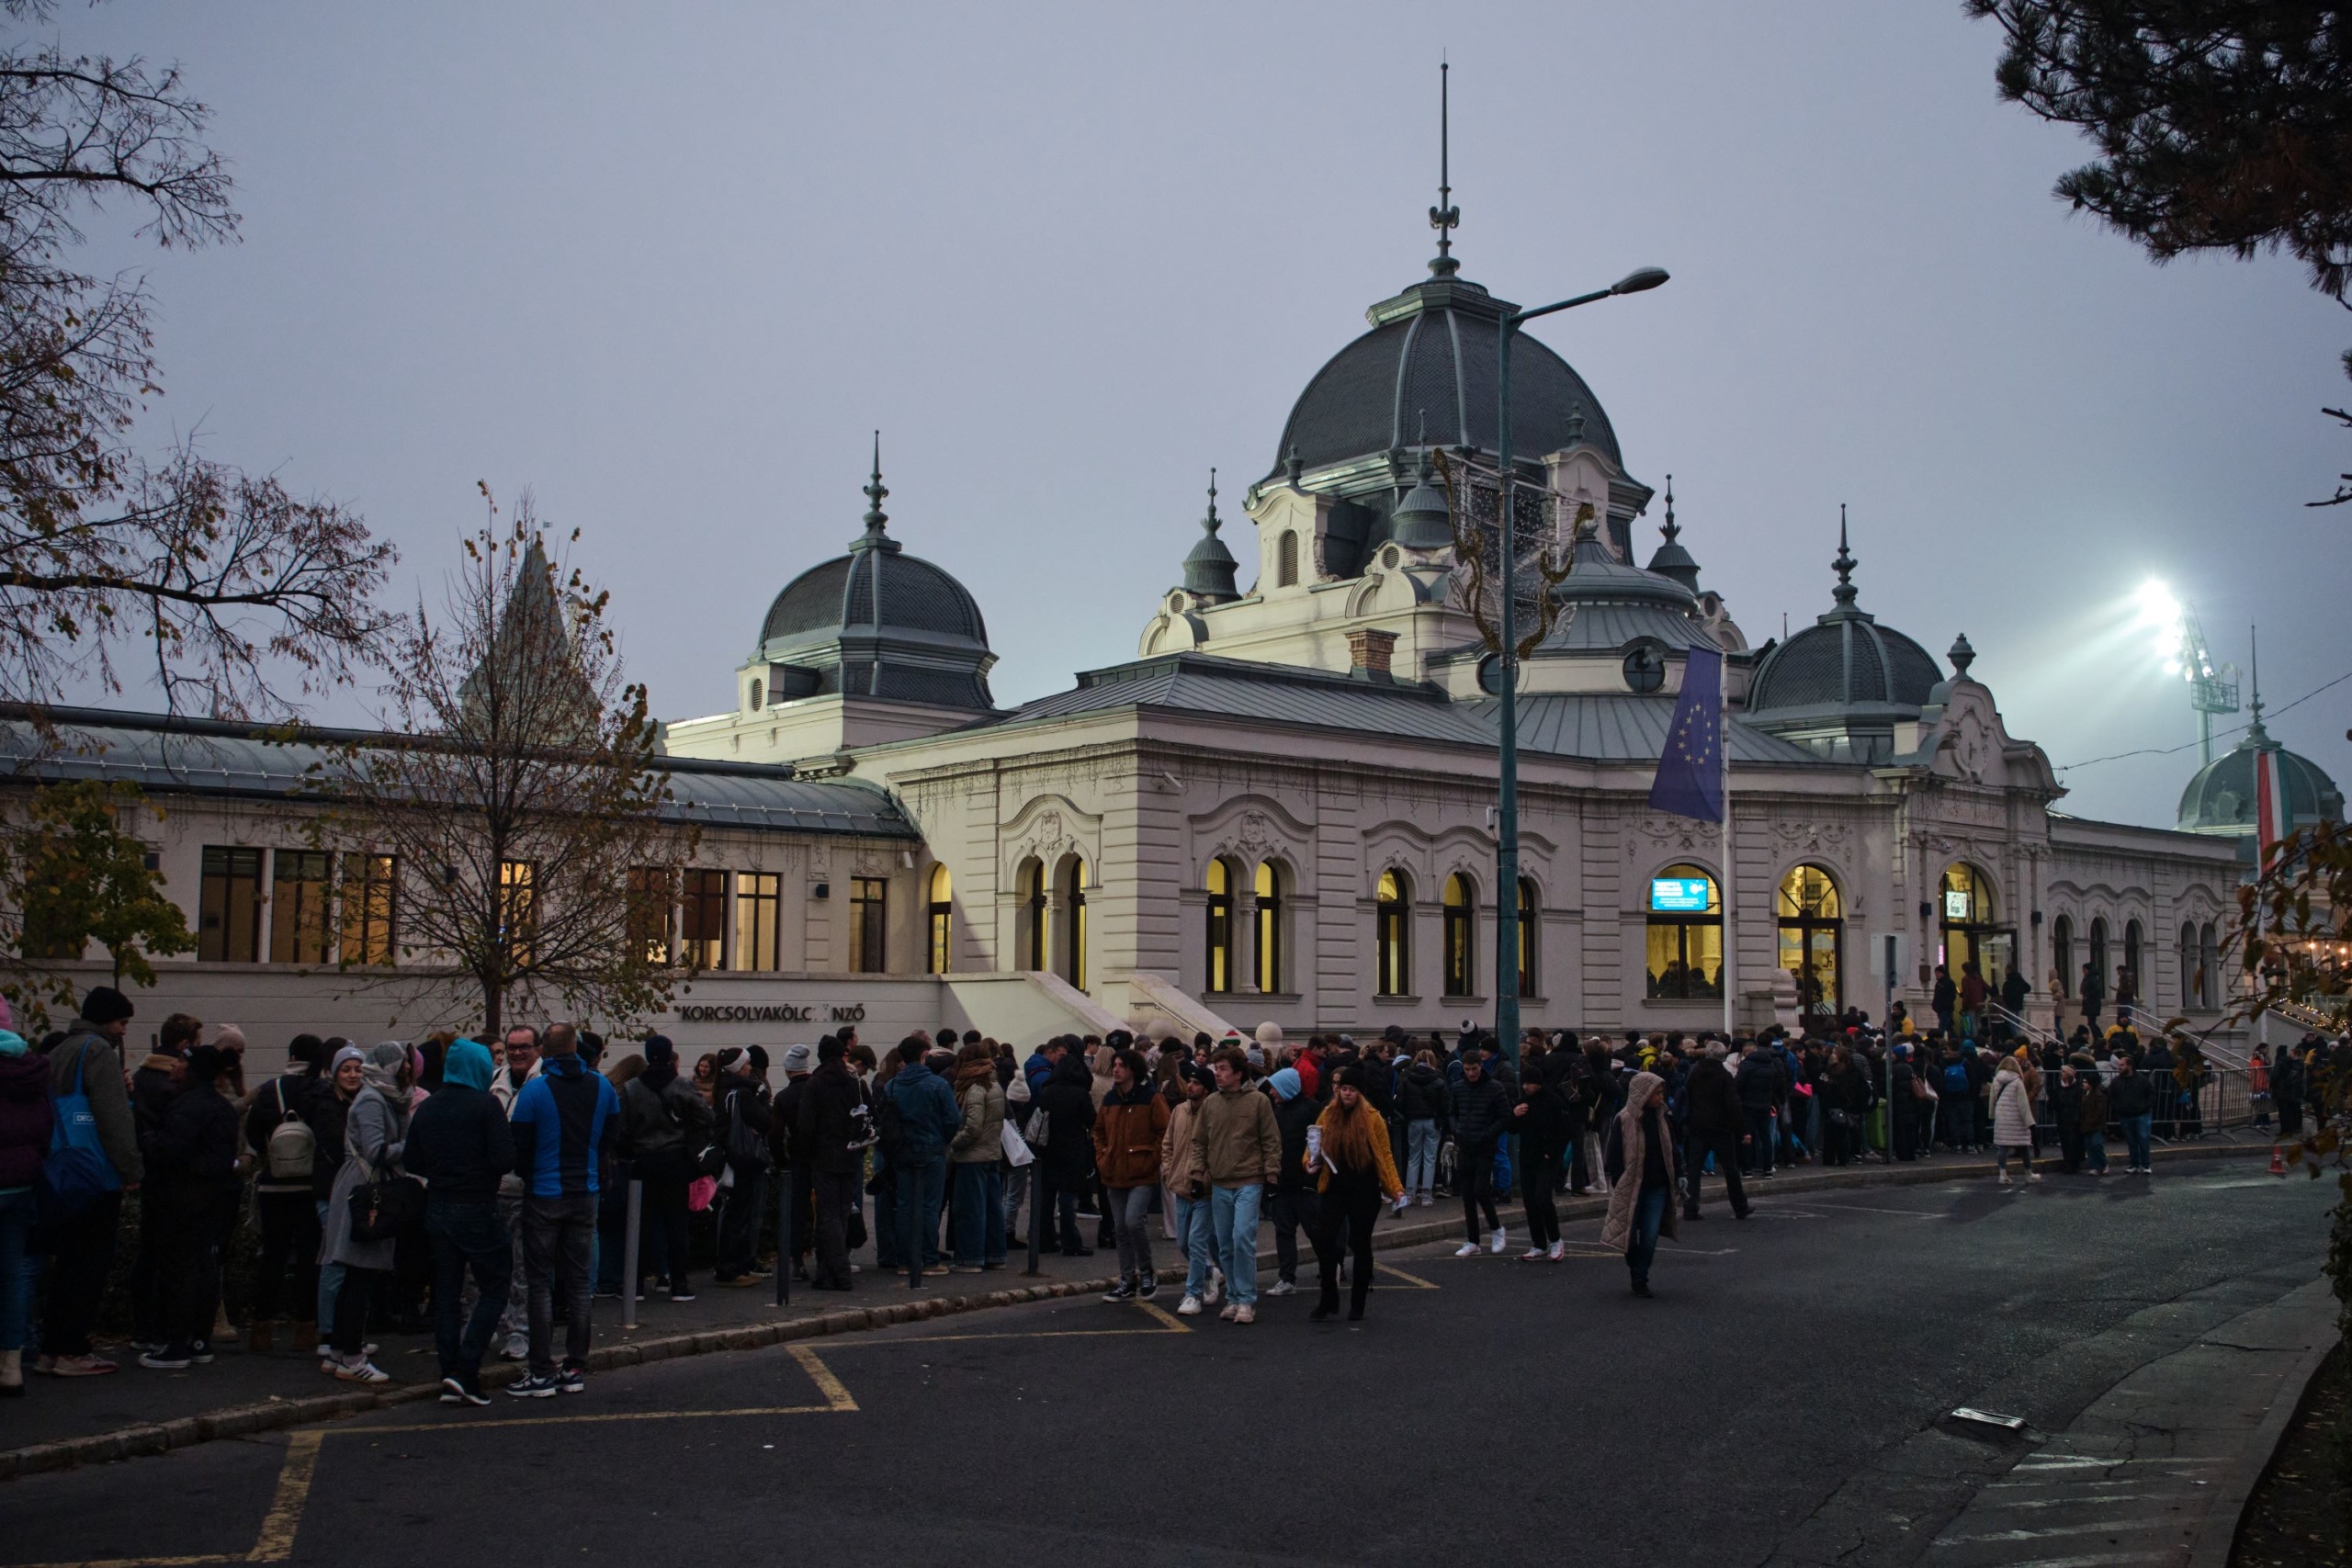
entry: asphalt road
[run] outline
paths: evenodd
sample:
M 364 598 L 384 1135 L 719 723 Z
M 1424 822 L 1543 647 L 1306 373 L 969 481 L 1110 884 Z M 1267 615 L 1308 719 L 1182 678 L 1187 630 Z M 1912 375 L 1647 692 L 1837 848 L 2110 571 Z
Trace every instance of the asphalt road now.
M 1849 1562 L 1905 1563 L 2007 1459 L 1996 1439 L 1956 1441 L 1939 1419 L 1959 1404 L 1991 1404 L 2055 1430 L 2134 1366 L 2179 1346 L 2165 1326 L 2108 1334 L 2123 1317 L 2175 1303 L 2182 1333 L 2281 1294 L 2316 1274 L 2333 1184 L 2267 1178 L 2234 1161 L 2140 1182 L 2047 1182 L 2012 1197 L 1981 1182 L 1761 1198 L 1757 1219 L 1737 1225 L 1718 1207 L 1659 1254 L 1653 1301 L 1636 1301 L 1589 1222 L 1570 1235 L 1582 1253 L 1558 1267 L 1427 1249 L 1388 1257 L 1364 1325 L 1310 1325 L 1311 1293 L 1267 1303 L 1249 1328 L 1081 1299 L 603 1374 L 585 1395 L 465 1411 L 419 1404 L 339 1425 L 18 1481 L 0 1490 L 0 1564 L 278 1561 L 363 1568 L 493 1557 L 505 1564 L 803 1562 L 825 1564 L 1440 1564 L 1482 1561 L 1705 1565 L 1820 1561 L 1804 1542 L 1861 1540 Z M 1917 1462 L 1927 1436 L 1962 1450 L 1959 1461 Z

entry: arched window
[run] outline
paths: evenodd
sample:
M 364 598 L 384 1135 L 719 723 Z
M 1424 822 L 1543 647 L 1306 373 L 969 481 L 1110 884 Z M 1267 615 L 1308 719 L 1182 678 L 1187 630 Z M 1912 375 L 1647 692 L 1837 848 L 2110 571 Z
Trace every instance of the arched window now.
M 1997 925 L 1993 882 L 1979 867 L 1959 862 L 1944 871 L 1939 889 L 1939 907 L 1941 938 L 1939 958 L 1955 984 L 1963 983 L 1971 963 L 1987 986 L 1997 992 L 2013 955 L 2013 933 Z
M 1287 978 L 1285 912 L 1283 895 L 1283 874 L 1275 863 L 1267 860 L 1257 866 L 1254 878 L 1256 908 L 1255 984 L 1261 993 L 1283 994 Z
M 2217 1009 L 2221 1004 L 2222 982 L 2216 925 L 2210 920 L 2201 925 L 2199 937 L 2199 989 L 2201 1004 L 2206 1010 Z
M 1205 881 L 1206 990 L 1211 993 L 1226 993 L 1234 989 L 1236 933 L 1233 904 L 1235 868 L 1224 858 L 1215 858 L 1209 863 Z
M 2125 927 L 2121 969 L 2123 977 L 2128 977 L 2129 988 L 2136 1005 L 2146 1000 L 2142 986 L 2143 930 L 2139 920 L 2130 919 Z M 2123 987 L 2120 982 L 2117 988 L 2119 997 L 2122 994 Z
M 1792 868 L 1781 882 L 1777 903 L 1780 964 L 1794 980 L 1801 1013 L 1814 1019 L 1833 1017 L 1842 1010 L 1841 969 L 1842 943 L 1842 905 L 1839 892 L 1828 874 L 1816 866 L 1801 864 Z
M 1457 873 L 1449 876 L 1442 888 L 1442 938 L 1444 994 L 1449 997 L 1468 997 L 1476 994 L 1476 896 L 1474 885 L 1466 874 Z
M 2070 917 L 2061 914 L 2053 921 L 2052 941 L 2052 989 L 2056 996 L 2072 995 L 2075 958 L 2074 929 Z
M 1087 921 L 1084 862 L 1078 856 L 1069 857 L 1062 887 L 1065 936 L 1063 977 L 1076 989 L 1084 990 L 1088 983 Z
M 2179 931 L 2177 955 L 2179 978 L 2179 1003 L 2185 1010 L 2201 1005 L 2199 990 L 2200 964 L 2197 942 L 2197 930 L 2194 922 L 2184 922 Z
M 1276 587 L 1288 587 L 1297 585 L 1299 575 L 1298 539 L 1295 531 L 1285 530 L 1277 539 Z
M 1722 907 L 1716 882 L 1709 873 L 1695 865 L 1677 863 L 1650 880 L 1646 902 L 1647 994 L 1651 998 L 1680 1000 L 1720 999 L 1722 996 Z
M 952 967 L 952 880 L 948 868 L 943 863 L 933 865 L 930 874 L 927 906 L 927 973 L 946 975 Z
M 1519 994 L 1524 998 L 1539 995 L 1537 978 L 1540 950 L 1537 928 L 1539 902 L 1535 887 L 1531 879 L 1521 877 L 1518 883 L 1518 907 Z
M 1397 870 L 1384 871 L 1377 886 L 1375 926 L 1376 953 L 1376 995 L 1397 998 L 1410 994 L 1410 960 L 1409 946 L 1411 899 L 1409 879 Z
M 1032 860 L 1024 863 L 1019 874 L 1020 896 L 1022 907 L 1021 957 L 1029 970 L 1044 970 L 1047 964 L 1047 900 L 1045 869 L 1041 862 Z
M 2111 975 L 2109 963 L 2109 930 L 2105 917 L 2094 917 L 2089 927 L 2087 964 L 2101 993 L 2111 998 Z
M 763 707 L 764 687 L 763 680 L 755 677 L 749 682 L 749 708 L 755 712 Z

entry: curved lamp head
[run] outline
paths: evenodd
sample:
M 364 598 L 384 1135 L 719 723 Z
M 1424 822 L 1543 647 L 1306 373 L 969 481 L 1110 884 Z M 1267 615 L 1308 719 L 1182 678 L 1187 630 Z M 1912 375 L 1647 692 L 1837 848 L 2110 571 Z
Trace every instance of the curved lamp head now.
M 1612 295 L 1624 295 L 1654 289 L 1668 281 L 1669 275 L 1665 269 L 1657 267 L 1645 267 L 1633 272 L 1611 286 L 1609 292 Z

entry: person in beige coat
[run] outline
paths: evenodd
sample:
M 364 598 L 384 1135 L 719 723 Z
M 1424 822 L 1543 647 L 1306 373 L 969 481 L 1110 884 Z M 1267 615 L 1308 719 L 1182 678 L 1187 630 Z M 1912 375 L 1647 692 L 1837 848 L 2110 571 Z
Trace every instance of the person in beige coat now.
M 1610 1206 L 1600 1238 L 1605 1246 L 1623 1248 L 1629 1268 L 1633 1293 L 1645 1299 L 1652 1295 L 1647 1280 L 1660 1230 L 1670 1238 L 1677 1235 L 1674 1149 L 1665 1121 L 1664 1080 L 1656 1074 L 1643 1071 L 1631 1079 L 1623 1107 L 1604 1134 L 1604 1173 L 1611 1185 Z
M 1996 1179 L 2001 1186 L 2011 1185 L 2007 1164 L 2013 1154 L 2018 1157 L 2028 1182 L 2043 1179 L 2032 1168 L 2032 1094 L 2017 1056 L 2007 1056 L 2000 1061 L 1991 1088 L 1994 1142 L 1996 1152 Z

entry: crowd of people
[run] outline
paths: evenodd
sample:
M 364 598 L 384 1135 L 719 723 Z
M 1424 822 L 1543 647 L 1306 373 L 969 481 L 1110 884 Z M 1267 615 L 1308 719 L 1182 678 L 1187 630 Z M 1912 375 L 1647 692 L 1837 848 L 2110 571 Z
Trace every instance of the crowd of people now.
M 688 1071 L 662 1034 L 612 1052 L 595 1032 L 561 1022 L 369 1045 L 297 1035 L 282 1074 L 248 1086 L 242 1032 L 173 1013 L 142 1059 L 128 1060 L 129 998 L 96 987 L 69 1027 L 34 1044 L 0 1028 L 0 1395 L 22 1394 L 33 1303 L 46 1287 L 33 1371 L 71 1379 L 117 1371 L 92 1338 L 136 1191 L 128 1313 L 138 1366 L 173 1371 L 208 1363 L 224 1332 L 222 1263 L 241 1223 L 256 1234 L 243 1334 L 253 1349 L 313 1347 L 322 1371 L 351 1383 L 383 1383 L 369 1330 L 433 1331 L 446 1402 L 486 1405 L 485 1359 L 524 1362 L 507 1393 L 544 1398 L 584 1390 L 594 1298 L 631 1292 L 692 1302 L 696 1213 L 706 1211 L 717 1285 L 753 1287 L 784 1267 L 815 1291 L 853 1291 L 869 1234 L 882 1279 L 1006 1269 L 1013 1250 L 1117 1257 L 1110 1302 L 1153 1300 L 1180 1273 L 1178 1314 L 1254 1323 L 1262 1299 L 1302 1291 L 1300 1235 L 1313 1255 L 1316 1322 L 1365 1314 L 1380 1213 L 1459 1201 L 1464 1258 L 1509 1251 L 1502 1205 L 1523 1204 L 1527 1264 L 1566 1258 L 1556 1199 L 1606 1191 L 1602 1244 L 1623 1253 L 1632 1291 L 1647 1297 L 1657 1239 L 1701 1217 L 1709 1176 L 1744 1220 L 1749 1186 L 1792 1166 L 1991 1151 L 2000 1183 L 2042 1180 L 2049 1148 L 2065 1173 L 2105 1177 L 2112 1136 L 2132 1176 L 2151 1176 L 2153 1142 L 2201 1134 L 2212 1069 L 2193 1042 L 2110 1032 L 1994 1042 L 1849 1013 L 1815 1029 L 1743 1034 L 1528 1032 L 1514 1054 L 1486 1033 L 1252 1035 L 1181 1037 L 1165 1024 L 1016 1048 L 970 1031 L 916 1032 L 880 1056 L 850 1029 L 770 1056 L 760 1046 L 704 1054 Z M 2314 1034 L 2274 1060 L 2257 1049 L 2246 1077 L 2254 1119 L 2293 1137 L 2318 1106 L 2332 1046 Z M 1272 1226 L 1275 1276 L 1261 1287 L 1259 1237 Z M 639 1278 L 623 1279 L 634 1213 Z

